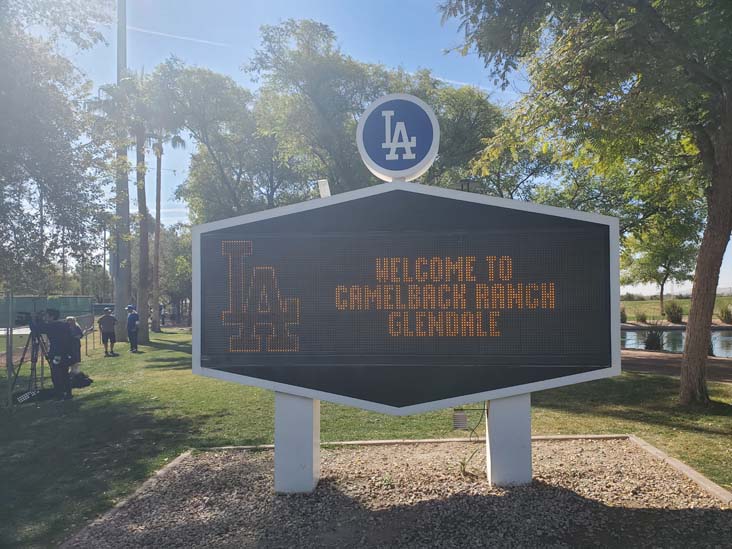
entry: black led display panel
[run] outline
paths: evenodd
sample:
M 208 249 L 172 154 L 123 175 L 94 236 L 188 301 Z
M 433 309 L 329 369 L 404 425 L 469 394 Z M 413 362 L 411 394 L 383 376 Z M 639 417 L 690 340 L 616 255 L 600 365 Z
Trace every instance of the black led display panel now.
M 207 368 L 399 407 L 611 367 L 609 232 L 607 225 L 397 190 L 319 208 L 205 232 L 200 235 L 201 333 L 201 366 Z

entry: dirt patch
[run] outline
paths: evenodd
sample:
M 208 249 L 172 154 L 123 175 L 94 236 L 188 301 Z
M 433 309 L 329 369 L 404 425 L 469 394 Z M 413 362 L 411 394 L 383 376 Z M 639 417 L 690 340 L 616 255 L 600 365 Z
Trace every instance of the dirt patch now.
M 724 546 L 732 540 L 732 511 L 671 467 L 626 440 L 534 441 L 533 446 L 534 480 L 532 485 L 508 489 L 489 488 L 484 478 L 484 447 L 469 443 L 420 444 L 323 449 L 321 482 L 313 495 L 274 495 L 272 451 L 217 451 L 187 457 L 121 507 L 99 519 L 67 543 L 68 547 L 295 547 L 472 547 L 661 546 L 665 547 Z M 464 473 L 461 464 L 479 447 Z

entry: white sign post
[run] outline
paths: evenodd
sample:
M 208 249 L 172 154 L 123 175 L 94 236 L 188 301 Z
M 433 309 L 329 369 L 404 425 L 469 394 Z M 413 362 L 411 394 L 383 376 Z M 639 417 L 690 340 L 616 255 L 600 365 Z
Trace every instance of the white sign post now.
M 316 488 L 320 476 L 320 401 L 305 397 L 275 391 L 275 491 L 279 493 L 310 493 Z
M 487 401 L 485 410 L 486 432 L 486 470 L 489 483 L 496 486 L 520 485 L 530 483 L 532 478 L 531 445 L 531 405 L 530 392 L 518 395 Z

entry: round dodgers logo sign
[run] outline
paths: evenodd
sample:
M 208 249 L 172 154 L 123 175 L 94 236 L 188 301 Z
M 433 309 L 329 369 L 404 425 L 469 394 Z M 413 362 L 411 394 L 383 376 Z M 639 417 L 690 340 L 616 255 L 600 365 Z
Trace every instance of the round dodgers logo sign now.
M 357 145 L 363 161 L 373 174 L 384 181 L 405 180 L 413 180 L 426 172 L 433 162 L 437 154 L 439 145 L 439 125 L 433 110 L 425 103 L 416 97 L 406 94 L 390 94 L 377 99 L 366 110 L 360 118 L 357 129 Z

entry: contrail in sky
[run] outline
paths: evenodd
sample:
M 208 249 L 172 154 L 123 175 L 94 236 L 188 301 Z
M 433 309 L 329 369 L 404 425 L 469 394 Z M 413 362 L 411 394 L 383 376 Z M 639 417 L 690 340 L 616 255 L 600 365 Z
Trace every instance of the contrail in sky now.
M 229 44 L 190 37 L 170 34 L 128 25 L 126 29 L 141 33 L 175 39 L 185 41 L 220 47 L 228 48 L 233 47 Z
M 455 80 L 444 78 L 436 75 L 432 75 L 437 79 L 441 81 L 446 83 L 451 84 L 458 86 L 467 86 L 477 88 L 484 91 L 489 92 L 494 91 L 482 85 L 473 83 Z
M 163 37 L 214 46 L 218 47 L 231 48 L 231 44 L 213 41 L 191 37 L 171 34 L 128 25 L 126 29 L 145 34 Z M 453 80 L 434 75 L 434 77 L 446 83 L 458 86 L 471 86 L 490 93 L 492 90 L 484 86 L 477 84 L 468 82 Z

